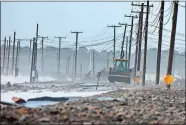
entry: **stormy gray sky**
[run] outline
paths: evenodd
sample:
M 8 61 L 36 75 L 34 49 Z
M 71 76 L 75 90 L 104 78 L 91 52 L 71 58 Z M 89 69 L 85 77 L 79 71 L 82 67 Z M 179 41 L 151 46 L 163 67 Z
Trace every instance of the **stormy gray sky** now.
M 16 31 L 16 38 L 31 38 L 35 37 L 36 33 L 36 24 L 39 23 L 39 35 L 44 36 L 48 36 L 49 38 L 45 40 L 45 45 L 51 45 L 58 46 L 58 39 L 53 38 L 56 36 L 65 36 L 68 38 L 62 43 L 62 47 L 74 47 L 75 39 L 75 34 L 69 33 L 72 31 L 83 31 L 83 34 L 79 34 L 79 46 L 81 46 L 99 43 L 109 41 L 104 44 L 97 46 L 91 47 L 98 50 L 107 49 L 112 49 L 113 42 L 111 41 L 113 36 L 113 28 L 108 28 L 107 25 L 118 25 L 118 22 L 132 23 L 130 18 L 124 18 L 124 14 L 129 15 L 132 9 L 131 2 L 1 2 L 1 37 L 3 40 L 5 36 L 11 36 L 13 39 L 13 32 Z M 180 6 L 179 5 L 178 15 L 177 32 L 179 33 L 176 37 L 176 49 L 184 52 L 185 37 L 182 36 L 185 34 L 185 8 Z M 171 18 L 169 12 L 173 12 L 169 8 L 172 2 L 165 2 L 165 10 L 169 10 L 165 12 L 164 23 L 167 23 L 164 28 L 171 30 L 172 16 L 171 14 Z M 158 11 L 160 6 L 160 2 L 149 2 L 155 6 L 151 10 L 152 13 L 149 16 L 150 20 L 149 21 L 151 25 L 154 20 Z M 157 47 L 157 40 L 152 40 L 158 38 L 158 28 L 153 34 L 149 34 L 149 40 L 148 47 Z M 121 40 L 124 27 L 120 28 L 117 28 L 116 32 L 117 38 L 117 44 L 116 42 L 117 49 L 120 49 Z M 167 49 L 169 44 L 171 32 L 164 31 L 164 36 L 163 49 Z M 21 45 L 29 45 L 29 43 L 25 41 L 21 41 Z M 154 27 L 149 27 L 149 32 L 154 32 Z M 137 10 L 140 11 L 140 7 L 133 7 L 133 10 Z M 186 4 L 184 2 L 180 2 L 181 6 Z M 131 27 L 127 27 L 127 31 L 129 31 Z M 137 18 L 134 22 L 137 23 Z M 168 24 L 167 21 L 170 16 Z M 126 34 L 129 35 L 129 32 Z M 132 36 L 135 38 L 135 35 Z M 157 25 L 156 23 L 153 25 Z M 133 28 L 136 29 L 136 27 Z

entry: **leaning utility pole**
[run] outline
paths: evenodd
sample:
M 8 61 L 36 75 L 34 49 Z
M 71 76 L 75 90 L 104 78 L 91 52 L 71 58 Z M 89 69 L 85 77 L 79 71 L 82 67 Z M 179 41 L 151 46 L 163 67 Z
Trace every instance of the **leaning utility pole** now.
M 72 32 L 71 30 L 71 33 L 75 33 L 76 35 L 76 44 L 75 57 L 75 76 L 74 76 L 76 79 L 76 75 L 77 65 L 77 50 L 78 38 L 79 33 L 84 33 L 82 32 L 76 32 L 78 31 Z
M 113 25 L 111 26 L 107 26 L 110 27 L 114 28 L 114 46 L 113 59 L 115 58 L 115 48 L 116 38 L 115 37 L 116 33 L 116 29 L 117 27 L 121 27 L 122 26 Z M 114 63 L 113 64 L 114 66 Z
M 158 44 L 157 59 L 156 74 L 156 85 L 158 85 L 160 80 L 160 69 L 161 65 L 160 67 L 161 63 L 161 55 L 162 41 L 163 28 L 164 14 L 164 1 L 162 0 L 161 3 L 160 14 L 159 21 L 160 19 L 159 24 L 159 33 Z
M 173 20 L 172 27 L 171 38 L 170 42 L 169 57 L 167 71 L 167 76 L 168 74 L 171 75 L 172 73 L 172 68 L 173 56 L 174 52 L 175 38 L 176 29 L 177 21 L 178 6 L 178 2 L 180 1 L 174 1 L 174 5 Z M 170 83 L 168 86 L 167 84 L 167 88 L 170 89 Z
M 147 46 L 148 32 L 148 24 L 149 12 L 148 14 L 149 10 L 149 0 L 147 2 L 147 11 L 146 15 L 145 28 L 145 40 L 144 51 L 144 55 L 143 68 L 143 72 L 142 85 L 144 86 L 145 85 L 145 81 L 146 67 L 146 62 L 147 50 Z
M 15 63 L 14 60 L 15 62 L 14 58 L 15 54 L 15 46 L 16 36 L 16 32 L 14 30 L 14 34 L 13 45 L 13 50 L 12 54 L 13 52 L 12 57 L 12 77 L 14 72 L 14 67 Z
M 66 39 L 66 37 L 59 37 L 60 36 L 54 38 L 59 38 L 59 45 L 58 58 L 58 78 L 60 75 L 59 76 L 60 73 L 60 62 L 61 54 L 60 56 L 61 52 L 61 39 L 63 39 L 61 38 Z
M 4 47 L 3 60 L 3 74 L 5 74 L 5 61 L 6 57 L 5 59 L 6 51 L 6 38 L 5 36 L 4 43 Z
M 9 67 L 9 63 L 10 53 L 10 47 L 11 43 L 10 45 L 11 41 L 11 37 L 9 37 L 9 41 L 8 44 L 9 42 L 8 49 L 8 56 L 7 67 L 7 71 L 6 72 L 8 76 Z
M 44 61 L 44 56 L 43 52 L 44 46 L 44 39 L 49 37 L 39 37 L 37 38 L 42 38 L 41 42 L 42 50 L 42 54 L 41 65 L 42 73 L 43 75 L 43 71 Z
M 134 18 L 139 18 L 136 16 L 130 16 L 132 15 L 129 16 L 125 15 L 125 17 L 131 17 L 132 18 L 131 21 L 131 25 L 130 36 L 129 45 L 129 49 L 128 62 L 128 70 L 130 67 L 131 53 L 131 49 L 132 39 L 133 31 L 133 27 L 134 23 L 133 25 L 134 21 Z
M 121 48 L 121 52 L 120 57 L 122 60 L 125 56 L 124 51 L 124 44 L 125 40 L 126 30 L 128 25 L 127 24 L 119 23 L 119 25 L 125 25 L 124 31 L 122 44 Z
M 128 59 L 127 54 L 128 56 L 128 37 L 126 37 L 126 59 Z

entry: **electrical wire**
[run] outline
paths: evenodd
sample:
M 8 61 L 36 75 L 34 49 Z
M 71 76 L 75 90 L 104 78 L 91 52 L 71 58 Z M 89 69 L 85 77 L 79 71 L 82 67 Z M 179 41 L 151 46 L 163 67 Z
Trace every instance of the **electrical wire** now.
M 110 29 L 110 27 L 109 29 L 106 25 L 106 27 L 99 32 L 99 33 L 94 36 L 89 37 L 85 37 L 85 39 L 90 38 L 97 37 L 101 35 L 102 36 L 107 33 Z
M 166 23 L 162 23 L 165 25 L 169 23 L 168 22 L 170 21 L 170 18 L 173 12 L 173 7 L 172 5 L 170 12 L 169 10 L 169 14 L 170 14 L 168 19 Z M 160 20 L 161 22 L 163 21 L 161 20 Z
M 186 6 L 182 5 L 176 1 L 173 2 L 175 2 L 180 6 L 186 8 Z

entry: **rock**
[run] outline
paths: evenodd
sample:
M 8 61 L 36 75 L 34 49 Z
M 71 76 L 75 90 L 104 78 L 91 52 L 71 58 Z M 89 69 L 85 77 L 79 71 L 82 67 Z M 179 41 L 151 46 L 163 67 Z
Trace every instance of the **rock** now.
M 37 120 L 40 122 L 50 122 L 50 118 L 46 117 L 44 117 Z
M 6 85 L 7 88 L 11 87 L 11 86 L 10 82 L 7 82 Z
M 91 125 L 93 123 L 89 122 L 83 122 L 83 125 Z
M 19 121 L 25 121 L 27 118 L 27 116 L 21 116 L 19 119 Z
M 153 100 L 151 101 L 155 101 L 159 98 L 155 97 L 151 99 Z
M 120 102 L 119 104 L 122 106 L 128 105 L 128 100 L 126 98 L 125 100 Z

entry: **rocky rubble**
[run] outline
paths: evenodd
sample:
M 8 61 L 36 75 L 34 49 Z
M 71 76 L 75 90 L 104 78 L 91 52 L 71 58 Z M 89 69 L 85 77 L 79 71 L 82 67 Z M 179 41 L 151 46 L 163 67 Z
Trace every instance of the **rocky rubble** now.
M 32 124 L 51 123 L 80 124 L 115 124 L 185 124 L 185 89 L 178 89 L 173 87 L 171 90 L 166 90 L 165 87 L 160 86 L 158 87 L 147 87 L 149 86 L 136 89 L 129 89 L 114 91 L 95 96 L 74 101 L 64 102 L 58 103 L 54 105 L 49 105 L 42 108 L 26 108 L 26 107 L 1 105 L 1 116 L 0 118 L 2 123 L 17 124 L 28 124 L 26 125 Z M 112 97 L 116 99 L 110 100 L 98 100 L 97 97 Z

